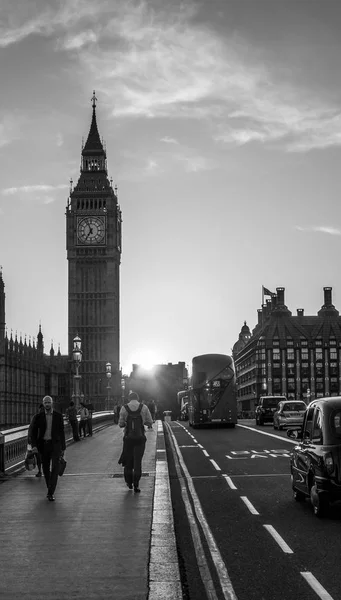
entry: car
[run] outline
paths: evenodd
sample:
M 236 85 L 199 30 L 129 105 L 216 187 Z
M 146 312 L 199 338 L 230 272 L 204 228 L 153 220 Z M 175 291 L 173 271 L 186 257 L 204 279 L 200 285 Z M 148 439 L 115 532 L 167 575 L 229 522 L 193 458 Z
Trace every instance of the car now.
M 277 409 L 273 415 L 273 425 L 274 429 L 280 430 L 285 427 L 300 426 L 302 425 L 304 416 L 307 406 L 304 401 L 288 400 L 279 402 Z
M 312 401 L 307 407 L 301 427 L 288 429 L 287 436 L 297 442 L 291 453 L 290 463 L 291 477 L 291 483 L 294 499 L 302 502 L 306 497 L 310 498 L 314 513 L 318 517 L 324 516 L 328 510 L 329 504 L 337 500 L 341 500 L 341 396 L 335 397 L 320 398 Z
M 284 396 L 276 396 L 271 395 L 267 396 L 261 396 L 255 410 L 256 425 L 262 425 L 267 422 L 273 423 L 273 416 L 279 402 L 283 401 L 288 399 Z

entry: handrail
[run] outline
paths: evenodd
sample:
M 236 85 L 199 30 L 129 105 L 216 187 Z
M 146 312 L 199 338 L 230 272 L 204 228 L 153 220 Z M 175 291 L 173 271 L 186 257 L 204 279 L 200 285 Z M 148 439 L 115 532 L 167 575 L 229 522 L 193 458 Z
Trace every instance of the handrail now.
M 3 430 L 0 431 L 0 475 L 7 475 L 17 471 L 18 469 L 22 469 L 27 449 L 27 437 L 29 425 L 25 425 L 19 427 Z M 111 411 L 100 411 L 92 413 L 92 419 L 94 424 L 98 424 L 103 422 L 110 424 L 114 418 L 114 413 Z M 66 416 L 64 418 L 65 437 L 72 435 L 72 429 Z M 80 420 L 79 415 L 77 420 Z

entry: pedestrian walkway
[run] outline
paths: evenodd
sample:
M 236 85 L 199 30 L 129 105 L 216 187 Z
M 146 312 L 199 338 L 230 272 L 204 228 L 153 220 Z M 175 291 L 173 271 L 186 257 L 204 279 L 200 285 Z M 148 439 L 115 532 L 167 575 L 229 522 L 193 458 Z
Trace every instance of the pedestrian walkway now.
M 143 464 L 143 475 L 140 482 L 141 494 L 136 494 L 125 486 L 122 467 L 118 463 L 122 445 L 122 430 L 114 424 L 77 443 L 68 445 L 65 455 L 67 466 L 65 473 L 58 481 L 54 503 L 46 500 L 46 488 L 44 478 L 35 478 L 36 471 L 22 473 L 0 484 L 0 600 L 93 600 L 179 600 L 182 596 L 176 551 L 167 464 L 162 423 L 158 421 L 151 430 L 146 431 L 147 441 Z

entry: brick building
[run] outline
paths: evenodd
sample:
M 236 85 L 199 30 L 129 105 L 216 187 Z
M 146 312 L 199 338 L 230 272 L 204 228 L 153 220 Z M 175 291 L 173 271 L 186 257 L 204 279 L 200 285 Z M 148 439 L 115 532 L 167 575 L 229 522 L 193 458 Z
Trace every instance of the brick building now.
M 298 309 L 294 316 L 285 304 L 285 288 L 279 287 L 273 295 L 258 311 L 258 323 L 251 333 L 245 321 L 241 330 L 238 341 L 234 344 L 233 353 L 236 369 L 239 413 L 253 414 L 258 398 L 262 395 L 284 395 L 289 399 L 301 399 L 307 402 L 316 397 L 341 395 L 341 318 L 338 311 L 332 303 L 332 287 L 324 287 L 324 303 L 316 315 L 304 315 L 304 309 Z

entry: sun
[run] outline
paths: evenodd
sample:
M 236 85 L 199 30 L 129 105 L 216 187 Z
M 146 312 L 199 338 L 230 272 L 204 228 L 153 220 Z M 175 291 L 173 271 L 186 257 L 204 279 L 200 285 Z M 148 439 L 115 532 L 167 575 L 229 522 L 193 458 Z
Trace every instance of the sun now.
M 134 352 L 132 359 L 132 364 L 137 364 L 142 368 L 146 370 L 152 370 L 155 365 L 160 364 L 160 361 L 156 352 L 150 349 L 144 348 L 140 348 Z

